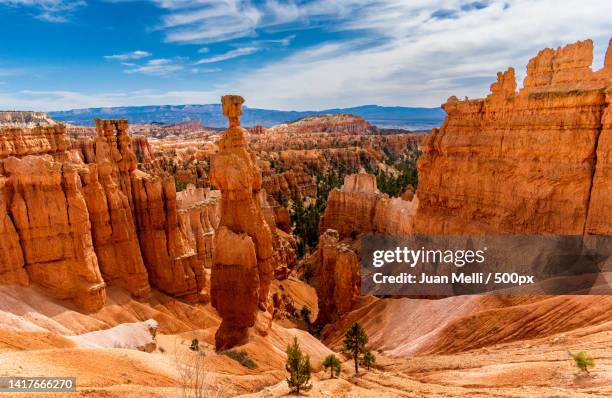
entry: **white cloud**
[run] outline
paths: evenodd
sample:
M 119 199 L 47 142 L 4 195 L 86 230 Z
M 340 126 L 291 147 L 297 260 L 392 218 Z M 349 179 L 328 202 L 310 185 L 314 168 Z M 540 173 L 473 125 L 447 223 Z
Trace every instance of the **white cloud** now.
M 292 40 L 297 36 L 295 35 L 290 35 L 280 39 L 274 39 L 256 40 L 252 41 L 253 45 L 261 46 L 264 45 L 277 45 L 285 47 L 291 44 Z
M 223 90 L 199 91 L 173 91 L 141 90 L 126 92 L 116 92 L 87 94 L 71 91 L 45 91 L 23 90 L 24 91 L 7 93 L 0 91 L 0 109 L 9 110 L 24 110 L 51 111 L 97 107 L 156 105 L 165 104 L 176 105 L 188 103 L 218 103 Z
M 527 0 L 492 0 L 484 8 L 465 1 L 372 1 L 363 2 L 348 13 L 352 16 L 328 25 L 339 31 L 358 30 L 366 39 L 361 43 L 342 41 L 322 43 L 312 48 L 301 50 L 284 59 L 265 65 L 230 84 L 231 91 L 241 93 L 252 106 L 282 109 L 318 109 L 374 103 L 383 105 L 438 106 L 451 95 L 477 97 L 486 95 L 497 71 L 514 65 L 521 85 L 527 61 L 545 47 L 554 47 L 592 37 L 596 44 L 596 65 L 601 66 L 602 55 L 610 37 L 609 16 L 612 12 L 612 2 L 567 0 L 561 2 L 554 0 L 531 1 Z M 342 14 L 351 1 L 312 3 L 307 13 L 329 15 L 330 6 Z M 448 18 L 431 16 L 442 8 L 453 11 Z
M 104 56 L 105 59 L 110 60 L 118 60 L 120 61 L 135 60 L 143 58 L 150 57 L 152 54 L 149 52 L 140 50 L 136 50 L 136 51 L 129 52 L 127 53 L 119 54 Z
M 158 59 L 153 59 L 149 60 L 143 65 L 128 64 L 132 69 L 125 69 L 125 73 L 130 74 L 139 73 L 149 75 L 168 75 L 180 71 L 184 69 L 183 58 L 174 58 L 170 59 L 166 58 L 162 58 Z
M 220 68 L 205 68 L 193 67 L 195 68 L 191 68 L 190 71 L 195 74 L 202 73 L 211 73 L 220 72 L 223 70 Z
M 256 47 L 245 47 L 232 50 L 225 53 L 216 55 L 208 58 L 201 59 L 194 64 L 198 65 L 203 64 L 214 63 L 223 61 L 235 58 L 252 54 L 260 50 L 260 48 Z
M 337 20 L 351 17 L 351 13 L 362 10 L 373 4 L 391 2 L 395 0 L 316 0 L 302 4 L 292 0 L 267 0 L 262 3 L 256 3 L 251 0 L 226 0 L 222 1 L 208 0 L 152 0 L 155 4 L 166 12 L 162 19 L 162 23 L 158 28 L 166 31 L 166 41 L 181 43 L 207 43 L 227 41 L 238 38 L 256 36 L 259 29 L 287 26 L 292 23 L 291 29 L 298 29 L 301 23 L 306 28 L 325 20 Z
M 256 36 L 264 29 L 279 31 L 316 27 L 353 36 L 358 32 L 363 41 L 355 44 L 354 39 L 319 44 L 315 47 L 291 53 L 287 58 L 273 61 L 229 84 L 230 88 L 251 98 L 254 105 L 287 109 L 312 109 L 368 103 L 437 106 L 451 95 L 484 96 L 499 70 L 514 66 L 520 80 L 524 75 L 526 62 L 542 48 L 561 45 L 585 38 L 593 38 L 597 44 L 596 64 L 601 64 L 603 49 L 611 33 L 609 19 L 612 9 L 612 2 L 599 0 L 431 0 L 316 0 L 308 2 L 269 0 L 258 2 L 247 0 L 154 0 L 158 6 L 166 11 L 162 25 L 167 41 L 185 43 L 225 41 Z M 230 53 L 203 59 L 199 63 L 220 62 Z M 264 48 L 265 40 L 253 40 L 251 46 Z
M 86 0 L 0 0 L 0 5 L 4 5 L 14 7 L 25 7 L 35 11 L 34 16 L 39 19 L 49 22 L 56 23 L 63 23 L 68 21 L 75 9 L 86 6 Z
M 247 0 L 227 0 L 223 1 L 205 0 L 153 0 L 159 6 L 169 12 L 162 18 L 161 28 L 166 30 L 166 40 L 170 42 L 193 43 L 207 43 L 221 41 L 254 34 L 254 30 L 259 24 L 263 13 Z

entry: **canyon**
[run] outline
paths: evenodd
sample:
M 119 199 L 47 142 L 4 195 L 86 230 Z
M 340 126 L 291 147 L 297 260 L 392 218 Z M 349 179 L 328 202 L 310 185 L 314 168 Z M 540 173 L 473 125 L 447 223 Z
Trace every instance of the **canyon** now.
M 612 396 L 612 301 L 609 296 L 473 296 L 424 298 L 360 296 L 360 242 L 365 234 L 555 234 L 607 236 L 612 230 L 612 39 L 601 70 L 592 71 L 593 43 L 589 40 L 542 51 L 529 61 L 523 86 L 519 91 L 513 67 L 499 73 L 486 98 L 460 100 L 452 95 L 442 107 L 447 115 L 442 125 L 427 134 L 381 130 L 358 116 L 344 114 L 312 116 L 271 127 L 242 128 L 243 97 L 224 95 L 220 109 L 230 124 L 223 132 L 193 122 L 161 127 L 145 124 L 130 127 L 126 119 L 96 119 L 95 127 L 67 126 L 40 112 L 0 112 L 0 357 L 2 375 L 71 374 L 79 380 L 78 396 L 120 397 L 183 396 L 187 387 L 184 369 L 203 359 L 207 389 L 222 396 L 274 397 L 287 395 L 284 349 L 296 336 L 312 362 L 314 385 L 309 396 L 500 397 Z M 332 351 L 340 355 L 344 332 L 356 320 L 364 326 L 378 363 L 358 378 L 352 375 L 350 361 L 344 357 L 341 378 L 329 379 L 320 363 Z M 568 352 L 587 351 L 597 361 L 591 377 L 574 376 Z M 314 224 L 302 229 L 297 207 L 320 210 Z M 403 178 L 415 163 L 419 179 Z M 232 357 L 251 359 L 256 367 L 248 367 Z M 300 232 L 305 230 L 319 238 L 311 242 Z

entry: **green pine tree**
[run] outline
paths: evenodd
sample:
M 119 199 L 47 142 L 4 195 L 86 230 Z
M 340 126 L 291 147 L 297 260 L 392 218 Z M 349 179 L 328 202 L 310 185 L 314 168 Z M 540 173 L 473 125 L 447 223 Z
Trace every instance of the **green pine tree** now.
M 362 361 L 364 366 L 369 370 L 370 370 L 370 368 L 376 361 L 375 355 L 367 348 L 366 348 L 363 353 L 363 357 Z
M 347 354 L 351 356 L 354 361 L 355 374 L 359 374 L 359 358 L 361 354 L 365 351 L 368 340 L 368 336 L 362 326 L 358 322 L 354 322 L 345 333 L 345 337 L 343 343 L 343 349 Z
M 330 371 L 330 377 L 334 379 L 334 372 L 337 377 L 340 373 L 341 369 L 341 363 L 339 359 L 333 354 L 329 354 L 323 361 L 322 363 L 323 367 L 327 370 L 329 367 Z
M 286 380 L 292 393 L 300 394 L 301 391 L 307 391 L 312 388 L 312 384 L 310 383 L 311 373 L 310 359 L 309 356 L 303 354 L 300 348 L 297 338 L 294 337 L 293 344 L 287 346 L 286 352 L 287 356 L 286 370 L 289 372 L 289 376 Z

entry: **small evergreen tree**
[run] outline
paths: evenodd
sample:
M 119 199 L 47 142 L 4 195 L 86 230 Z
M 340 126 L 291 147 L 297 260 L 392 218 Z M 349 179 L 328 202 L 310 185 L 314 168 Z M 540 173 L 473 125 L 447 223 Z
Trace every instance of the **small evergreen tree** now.
M 365 351 L 368 340 L 368 336 L 362 326 L 358 322 L 354 322 L 345 333 L 345 337 L 343 343 L 343 349 L 347 354 L 351 356 L 354 361 L 355 373 L 358 374 L 359 372 L 359 358 L 361 354 Z
M 374 364 L 376 360 L 375 356 L 370 350 L 366 348 L 363 353 L 363 357 L 362 362 L 363 360 L 363 365 L 370 371 L 370 367 Z
M 340 373 L 341 369 L 341 363 L 339 359 L 333 354 L 330 354 L 324 359 L 322 363 L 323 367 L 327 370 L 329 367 L 330 371 L 330 377 L 334 379 L 334 372 L 337 377 Z
M 594 367 L 595 365 L 595 361 L 584 352 L 580 352 L 576 354 L 571 354 L 573 353 L 569 352 L 570 355 L 574 361 L 577 367 L 582 371 L 587 373 L 588 375 L 589 371 L 588 368 L 590 367 Z
M 311 373 L 310 358 L 302 353 L 297 339 L 295 336 L 294 339 L 293 344 L 287 346 L 286 352 L 287 356 L 286 370 L 289 372 L 289 376 L 286 380 L 292 393 L 300 394 L 300 391 L 307 391 L 312 388 L 312 384 L 310 384 Z

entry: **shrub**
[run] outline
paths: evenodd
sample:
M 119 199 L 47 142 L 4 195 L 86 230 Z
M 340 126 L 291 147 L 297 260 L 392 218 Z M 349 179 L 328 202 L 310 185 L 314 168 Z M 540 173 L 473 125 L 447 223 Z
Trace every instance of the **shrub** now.
M 188 184 L 187 182 L 178 180 L 175 179 L 175 186 L 176 192 L 180 192 L 186 189 Z
M 376 359 L 374 354 L 368 349 L 366 348 L 363 353 L 363 356 L 362 361 L 364 366 L 369 370 L 371 366 L 375 363 Z
M 191 343 L 190 348 L 193 351 L 198 351 L 200 350 L 199 343 L 198 339 L 193 339 Z
M 233 359 L 238 362 L 242 365 L 250 369 L 254 369 L 258 367 L 253 360 L 249 358 L 247 352 L 245 351 L 226 350 L 221 353 Z
M 322 363 L 323 367 L 327 370 L 329 367 L 330 371 L 330 377 L 334 379 L 334 372 L 337 377 L 340 373 L 341 369 L 341 365 L 340 361 L 334 354 L 330 354 L 324 359 Z
M 286 380 L 291 392 L 299 394 L 302 391 L 307 391 L 312 388 L 312 384 L 310 383 L 311 373 L 310 358 L 302 353 L 297 338 L 294 337 L 293 344 L 287 346 L 286 352 L 287 356 L 286 370 L 289 372 L 289 376 Z
M 594 367 L 595 365 L 595 361 L 584 352 L 580 352 L 576 354 L 572 354 L 570 351 L 569 354 L 571 356 L 574 361 L 576 366 L 582 371 L 587 373 L 588 375 L 589 371 L 588 368 L 590 367 Z

